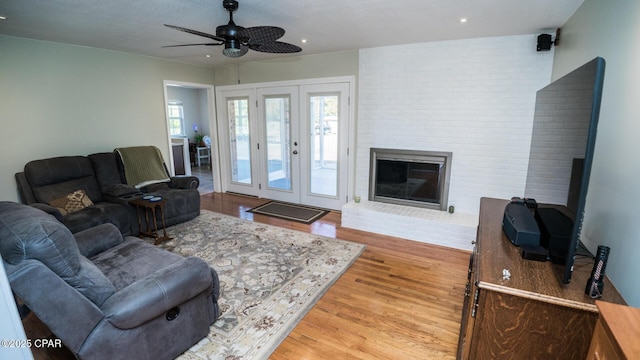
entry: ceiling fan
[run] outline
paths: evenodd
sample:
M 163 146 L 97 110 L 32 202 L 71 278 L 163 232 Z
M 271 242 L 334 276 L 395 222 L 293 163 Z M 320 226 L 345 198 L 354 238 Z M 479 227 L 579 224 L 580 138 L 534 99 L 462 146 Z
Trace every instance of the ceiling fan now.
M 216 34 L 214 35 L 174 25 L 164 24 L 166 26 L 176 30 L 211 39 L 218 42 L 162 46 L 166 47 L 203 46 L 215 46 L 224 45 L 223 54 L 228 57 L 237 58 L 246 54 L 249 49 L 256 51 L 268 53 L 294 53 L 299 52 L 303 49 L 295 45 L 276 40 L 280 38 L 285 34 L 285 30 L 279 27 L 271 26 L 259 26 L 246 28 L 236 25 L 233 20 L 233 12 L 238 9 L 238 1 L 234 0 L 223 0 L 223 7 L 229 12 L 230 20 L 228 24 L 216 27 Z

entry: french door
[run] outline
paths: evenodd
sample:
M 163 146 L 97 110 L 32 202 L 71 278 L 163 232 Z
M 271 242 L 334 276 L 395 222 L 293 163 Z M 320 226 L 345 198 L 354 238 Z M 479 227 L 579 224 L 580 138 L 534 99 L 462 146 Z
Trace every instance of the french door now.
M 285 86 L 248 87 L 244 88 L 226 87 L 218 89 L 218 117 L 221 130 L 223 190 L 272 199 L 339 210 L 347 200 L 349 128 L 350 118 L 349 100 L 350 82 L 324 84 L 308 84 Z
M 300 164 L 300 154 L 298 96 L 298 87 L 291 87 L 257 88 L 258 106 L 258 131 L 261 142 L 258 146 L 260 163 L 260 196 L 271 199 L 295 203 L 300 203 L 300 185 L 298 180 Z
M 304 85 L 300 87 L 301 109 L 301 126 L 303 134 L 301 141 L 304 151 L 300 174 L 301 194 L 301 203 L 332 209 L 340 209 L 347 199 L 348 170 L 349 120 L 349 83 L 344 83 Z

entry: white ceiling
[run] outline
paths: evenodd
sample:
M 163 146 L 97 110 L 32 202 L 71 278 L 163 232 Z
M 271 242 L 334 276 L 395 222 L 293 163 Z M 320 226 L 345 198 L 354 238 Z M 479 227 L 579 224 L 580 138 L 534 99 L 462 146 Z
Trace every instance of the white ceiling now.
M 402 44 L 471 38 L 528 34 L 551 33 L 566 22 L 585 0 L 315 0 L 239 0 L 239 8 L 234 14 L 235 23 L 245 27 L 269 25 L 283 27 L 287 32 L 281 40 L 303 47 L 302 55 Z M 219 0 L 0 0 L 0 15 L 7 18 L 0 21 L 0 34 L 94 47 L 139 54 L 210 67 L 225 64 L 234 64 L 239 60 L 223 57 L 221 47 L 205 47 L 161 48 L 166 45 L 207 42 L 207 39 L 163 27 L 165 23 L 214 34 L 216 26 L 226 24 L 230 18 Z M 266 54 L 251 51 L 240 59 L 241 62 L 299 55 Z M 461 23 L 459 18 L 468 18 L 467 23 Z M 309 40 L 304 44 L 300 42 L 302 38 Z

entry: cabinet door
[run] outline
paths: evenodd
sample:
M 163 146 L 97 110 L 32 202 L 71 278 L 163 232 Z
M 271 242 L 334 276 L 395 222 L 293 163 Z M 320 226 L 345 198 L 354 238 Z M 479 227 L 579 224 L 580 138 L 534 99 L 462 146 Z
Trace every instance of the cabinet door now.
M 476 248 L 475 247 L 469 259 L 468 277 L 464 295 L 464 300 L 461 325 L 459 338 L 457 359 L 469 359 L 470 346 L 472 338 L 475 319 L 475 309 L 477 302 L 477 297 L 479 293 L 479 289 L 475 285 L 475 281 L 474 260 L 476 252 Z
M 587 360 L 613 360 L 624 359 L 624 356 L 619 353 L 611 342 L 609 335 L 602 325 L 602 320 L 598 320 L 587 356 Z
M 591 312 L 527 298 L 482 288 L 478 301 L 478 309 L 473 330 L 473 341 L 471 345 L 471 358 L 515 360 L 526 359 L 544 359 L 585 360 L 595 325 L 597 314 Z

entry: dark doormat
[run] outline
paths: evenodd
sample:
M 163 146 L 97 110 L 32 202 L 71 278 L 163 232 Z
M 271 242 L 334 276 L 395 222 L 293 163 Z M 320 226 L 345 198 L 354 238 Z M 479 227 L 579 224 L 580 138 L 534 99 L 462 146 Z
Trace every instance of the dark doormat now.
M 322 209 L 296 204 L 286 203 L 274 201 L 272 201 L 254 208 L 248 211 L 250 212 L 284 219 L 310 224 L 327 214 L 329 211 Z

